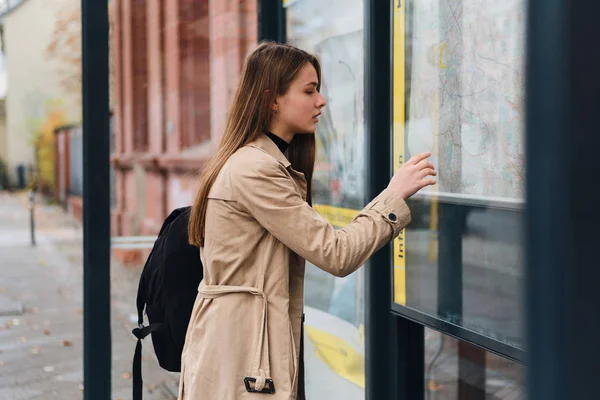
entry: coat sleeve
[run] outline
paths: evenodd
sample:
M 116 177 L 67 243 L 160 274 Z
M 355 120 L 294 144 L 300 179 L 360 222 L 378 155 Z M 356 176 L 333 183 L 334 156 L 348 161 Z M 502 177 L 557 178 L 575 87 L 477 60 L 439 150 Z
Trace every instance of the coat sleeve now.
M 251 165 L 236 165 L 231 171 L 231 183 L 235 199 L 269 232 L 294 252 L 325 271 L 339 277 L 346 276 L 358 269 L 375 252 L 393 239 L 409 224 L 411 216 L 407 205 L 402 197 L 387 189 L 369 203 L 354 219 L 348 226 L 337 230 L 315 211 L 300 195 L 293 180 L 283 165 L 275 160 L 254 160 Z

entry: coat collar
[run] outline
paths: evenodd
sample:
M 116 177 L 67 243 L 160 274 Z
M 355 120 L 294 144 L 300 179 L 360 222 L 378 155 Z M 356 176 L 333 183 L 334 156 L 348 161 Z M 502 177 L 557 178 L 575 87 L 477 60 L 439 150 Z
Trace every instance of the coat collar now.
M 255 139 L 247 145 L 261 150 L 265 152 L 273 157 L 279 162 L 287 169 L 291 164 L 287 158 L 282 153 L 274 142 L 264 133 L 260 133 Z
M 291 167 L 290 169 L 291 163 L 279 149 L 275 143 L 264 133 L 260 133 L 257 138 L 256 138 L 247 145 L 253 147 L 265 152 L 273 157 L 288 170 L 299 188 L 300 194 L 305 201 L 307 197 L 307 185 L 305 177 L 303 173 L 296 171 Z

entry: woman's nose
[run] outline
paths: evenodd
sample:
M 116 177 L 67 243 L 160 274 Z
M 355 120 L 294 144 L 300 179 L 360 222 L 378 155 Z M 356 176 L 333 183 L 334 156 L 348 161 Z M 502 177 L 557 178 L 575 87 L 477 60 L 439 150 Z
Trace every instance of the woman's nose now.
M 326 104 L 327 103 L 325 99 L 322 95 L 319 94 L 319 99 L 317 103 L 317 107 L 320 108 L 324 107 Z

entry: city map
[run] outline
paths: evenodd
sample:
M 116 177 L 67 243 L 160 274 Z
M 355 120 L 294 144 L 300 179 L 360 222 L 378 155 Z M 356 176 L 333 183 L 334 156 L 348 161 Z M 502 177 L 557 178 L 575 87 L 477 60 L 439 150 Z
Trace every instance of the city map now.
M 523 0 L 508 0 L 500 2 L 491 0 L 421 0 L 406 2 L 405 59 L 405 100 L 406 104 L 405 159 L 424 151 L 432 151 L 434 163 L 440 173 L 438 184 L 433 190 L 439 193 L 466 198 L 489 198 L 522 201 L 524 190 L 524 36 L 525 16 Z

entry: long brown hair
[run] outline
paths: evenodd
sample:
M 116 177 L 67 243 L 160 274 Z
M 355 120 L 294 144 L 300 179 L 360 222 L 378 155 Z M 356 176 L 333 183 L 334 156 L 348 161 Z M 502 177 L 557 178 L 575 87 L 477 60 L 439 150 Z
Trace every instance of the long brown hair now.
M 278 95 L 284 95 L 303 67 L 308 63 L 312 64 L 317 72 L 319 90 L 321 81 L 321 71 L 320 64 L 314 56 L 290 45 L 266 41 L 260 44 L 245 60 L 240 79 L 228 116 L 224 134 L 215 156 L 207 162 L 199 179 L 199 186 L 191 212 L 188 229 L 190 243 L 197 246 L 203 246 L 208 195 L 217 176 L 226 162 L 237 150 L 253 140 L 260 134 L 268 130 L 273 114 L 272 105 Z M 311 134 L 299 134 L 294 136 L 287 151 L 292 168 L 304 174 L 307 182 L 307 200 L 311 205 L 311 184 L 315 161 L 315 137 Z

